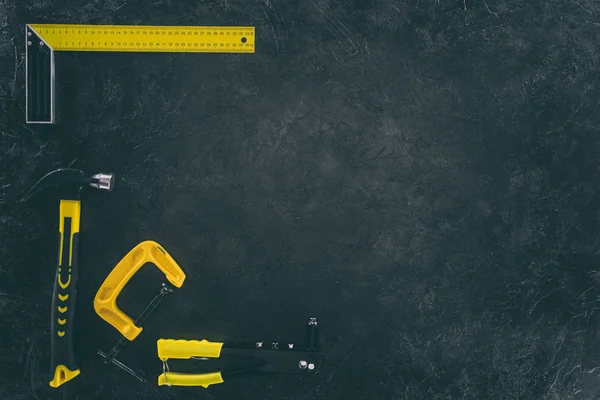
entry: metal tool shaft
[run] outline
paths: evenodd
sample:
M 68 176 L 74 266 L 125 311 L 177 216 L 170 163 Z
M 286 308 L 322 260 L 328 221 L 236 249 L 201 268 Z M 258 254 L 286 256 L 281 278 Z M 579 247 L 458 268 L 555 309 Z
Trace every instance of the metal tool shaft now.
M 122 336 L 108 354 L 107 354 L 100 350 L 96 353 L 104 358 L 105 363 L 112 363 L 127 372 L 141 381 L 145 381 L 130 368 L 116 359 L 116 357 L 120 352 L 129 342 L 129 341 L 124 338 Z M 135 320 L 133 325 L 140 326 L 144 324 L 144 323 L 163 300 L 165 296 L 173 292 L 173 289 L 163 282 L 161 289 L 158 294 L 154 296 L 154 297 Z

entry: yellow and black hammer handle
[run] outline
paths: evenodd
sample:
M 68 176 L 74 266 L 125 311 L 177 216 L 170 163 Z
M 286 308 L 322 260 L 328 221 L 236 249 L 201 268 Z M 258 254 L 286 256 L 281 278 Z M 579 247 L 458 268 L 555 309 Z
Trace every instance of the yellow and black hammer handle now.
M 80 374 L 75 358 L 74 351 L 74 319 L 77 296 L 78 262 L 77 263 L 81 204 L 79 200 L 60 200 L 60 206 L 58 262 L 54 286 L 51 315 L 51 371 L 53 375 L 49 386 L 56 388 Z

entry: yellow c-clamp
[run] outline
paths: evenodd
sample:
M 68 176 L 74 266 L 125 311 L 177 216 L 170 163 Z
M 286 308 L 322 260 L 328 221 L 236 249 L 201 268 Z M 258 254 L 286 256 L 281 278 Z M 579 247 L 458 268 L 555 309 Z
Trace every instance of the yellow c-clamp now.
M 162 246 L 153 241 L 146 241 L 139 244 L 128 253 L 115 267 L 103 282 L 94 299 L 94 308 L 97 314 L 121 333 L 122 337 L 107 355 L 99 349 L 98 354 L 104 358 L 106 363 L 112 362 L 138 379 L 144 381 L 134 371 L 117 360 L 116 356 L 128 342 L 124 340 L 133 341 L 141 332 L 143 328 L 141 326 L 160 303 L 165 296 L 173 291 L 169 286 L 164 283 L 160 291 L 135 320 L 135 321 L 118 308 L 117 299 L 122 290 L 139 269 L 147 263 L 152 263 L 163 272 L 170 284 L 177 288 L 181 287 L 185 281 L 186 275 L 176 262 Z

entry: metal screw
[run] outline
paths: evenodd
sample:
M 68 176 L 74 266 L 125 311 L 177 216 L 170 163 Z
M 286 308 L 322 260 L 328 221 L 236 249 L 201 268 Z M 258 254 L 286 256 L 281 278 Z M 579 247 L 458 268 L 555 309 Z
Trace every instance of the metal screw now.
M 318 323 L 317 324 L 317 319 L 315 317 L 311 317 L 309 320 L 309 325 L 315 325 L 315 327 Z
M 308 369 L 310 370 L 314 370 L 315 366 L 313 363 L 309 363 L 308 365 Z
M 272 345 L 272 349 L 278 349 L 278 344 L 277 342 L 273 342 Z
M 290 343 L 289 345 L 288 343 L 288 348 L 291 349 L 295 348 L 294 347 L 294 345 Z
M 161 289 L 159 293 L 159 295 L 161 298 L 167 296 L 165 295 L 169 294 L 173 292 L 173 289 L 168 286 L 164 283 L 161 284 Z M 111 191 L 112 190 L 112 186 L 111 185 L 111 189 L 105 189 Z M 98 188 L 100 188 L 99 186 Z
M 32 32 L 30 31 L 28 32 L 27 33 L 28 36 L 32 36 Z
M 258 348 L 262 348 L 263 346 L 263 342 L 256 342 L 256 347 Z
M 30 42 L 29 40 L 27 43 L 28 46 L 31 46 L 32 44 L 31 40 Z
M 303 360 L 301 360 L 298 365 L 299 365 L 300 370 L 301 369 L 306 369 L 308 365 L 307 361 Z M 314 368 L 314 365 L 313 366 Z
M 40 41 L 39 46 L 42 47 L 44 46 L 44 42 L 42 41 Z

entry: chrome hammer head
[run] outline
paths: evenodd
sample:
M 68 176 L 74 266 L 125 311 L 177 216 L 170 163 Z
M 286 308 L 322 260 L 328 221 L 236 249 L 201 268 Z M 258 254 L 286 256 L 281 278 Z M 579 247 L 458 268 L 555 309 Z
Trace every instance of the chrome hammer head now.
M 98 173 L 91 176 L 89 182 L 89 186 L 93 187 L 97 189 L 105 190 L 110 191 L 114 188 L 115 180 L 115 175 L 112 173 Z
M 61 197 L 64 199 L 78 199 L 83 188 L 87 187 L 91 187 L 102 190 L 112 191 L 115 184 L 115 176 L 111 173 L 99 173 L 91 175 L 86 175 L 82 170 L 67 168 L 62 168 L 53 171 L 47 174 L 38 181 L 24 196 L 21 200 L 21 202 L 25 201 L 34 194 L 48 187 L 59 187 L 61 191 Z

